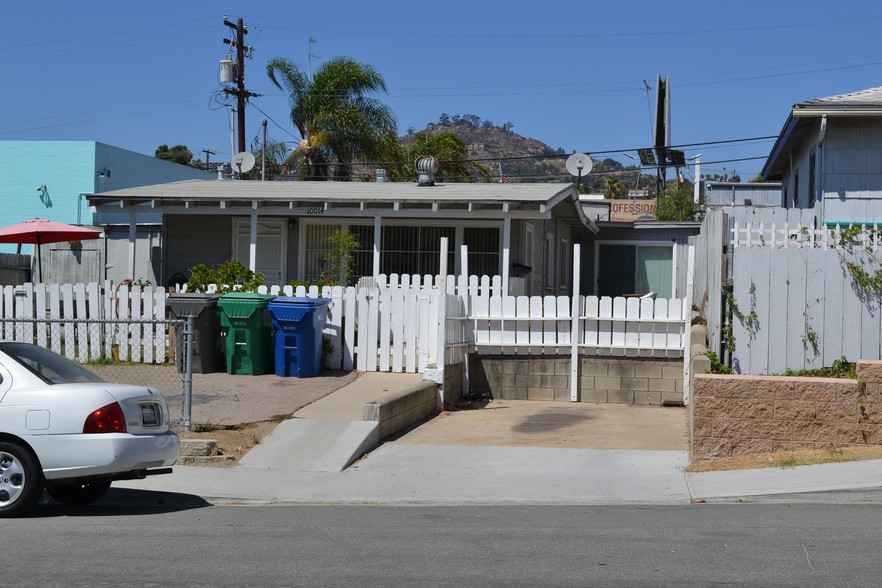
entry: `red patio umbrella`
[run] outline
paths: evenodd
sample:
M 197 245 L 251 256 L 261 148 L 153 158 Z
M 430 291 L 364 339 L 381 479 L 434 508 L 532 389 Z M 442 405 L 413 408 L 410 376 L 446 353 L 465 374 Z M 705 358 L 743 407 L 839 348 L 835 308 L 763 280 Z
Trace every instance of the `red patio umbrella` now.
M 99 230 L 37 218 L 0 229 L 0 243 L 33 244 L 36 251 L 38 266 L 38 279 L 42 283 L 42 271 L 40 251 L 40 245 L 50 243 L 96 239 L 102 234 Z

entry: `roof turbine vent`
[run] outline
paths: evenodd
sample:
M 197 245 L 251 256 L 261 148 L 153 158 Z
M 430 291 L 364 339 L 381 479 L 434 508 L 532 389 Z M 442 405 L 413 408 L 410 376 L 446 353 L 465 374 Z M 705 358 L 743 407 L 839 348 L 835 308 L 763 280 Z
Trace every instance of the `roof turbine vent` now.
M 417 158 L 415 165 L 418 175 L 418 186 L 434 186 L 435 175 L 439 168 L 439 160 L 433 156 L 428 155 Z

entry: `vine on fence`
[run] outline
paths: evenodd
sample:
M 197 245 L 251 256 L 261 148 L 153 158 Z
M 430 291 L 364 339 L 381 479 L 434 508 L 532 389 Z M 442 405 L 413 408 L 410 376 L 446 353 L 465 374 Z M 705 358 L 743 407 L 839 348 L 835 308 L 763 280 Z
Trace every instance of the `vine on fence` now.
M 802 338 L 803 347 L 805 351 L 808 351 L 809 346 L 811 347 L 815 357 L 819 357 L 820 351 L 819 338 L 817 333 L 808 322 L 813 318 L 808 314 L 808 310 L 806 309 L 803 314 L 805 323 L 805 330 Z
M 873 298 L 882 298 L 882 262 L 874 255 L 872 244 L 876 242 L 878 236 L 876 230 L 862 225 L 851 225 L 847 228 L 832 232 L 839 247 L 840 260 L 851 279 L 853 288 L 862 299 Z M 862 248 L 870 257 L 876 267 L 869 271 L 860 264 L 848 259 L 844 255 L 844 251 L 852 248 L 859 243 L 858 236 L 865 233 L 867 244 Z
M 758 315 L 756 311 L 756 285 L 752 281 L 749 288 L 750 300 L 750 310 L 746 315 L 742 312 L 734 296 L 733 290 L 730 287 L 726 292 L 726 301 L 732 316 L 738 319 L 741 324 L 745 327 L 751 339 L 755 338 L 759 325 Z M 731 319 L 721 328 L 721 336 L 729 352 L 733 354 L 736 348 Z

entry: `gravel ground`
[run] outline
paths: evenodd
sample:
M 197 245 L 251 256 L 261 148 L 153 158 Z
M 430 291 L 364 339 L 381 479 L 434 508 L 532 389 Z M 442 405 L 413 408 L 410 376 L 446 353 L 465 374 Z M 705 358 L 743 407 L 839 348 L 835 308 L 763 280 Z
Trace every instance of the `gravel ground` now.
M 236 425 L 268 420 L 281 415 L 289 415 L 355 380 L 359 372 L 327 371 L 316 377 L 309 378 L 279 377 L 274 374 L 253 376 L 222 373 L 193 374 L 191 423 L 209 423 L 220 426 Z M 89 366 L 108 381 L 152 386 L 161 390 L 169 405 L 173 425 L 180 423 L 183 406 L 183 397 L 181 376 L 172 365 L 142 365 L 136 366 Z

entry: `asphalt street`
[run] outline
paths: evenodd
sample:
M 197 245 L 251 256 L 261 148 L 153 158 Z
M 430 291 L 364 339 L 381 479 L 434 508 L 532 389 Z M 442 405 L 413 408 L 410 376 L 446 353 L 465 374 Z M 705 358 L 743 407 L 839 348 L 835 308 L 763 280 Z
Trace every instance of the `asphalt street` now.
M 15 540 L 6 541 L 0 559 L 17 586 L 391 586 L 672 586 L 695 585 L 780 586 L 877 586 L 882 567 L 877 551 L 882 512 L 876 505 L 801 505 L 783 504 L 567 506 L 209 506 L 204 504 L 135 506 L 128 503 L 129 491 L 113 490 L 107 501 L 79 510 L 53 505 L 40 506 L 36 518 L 4 520 L 4 532 Z

